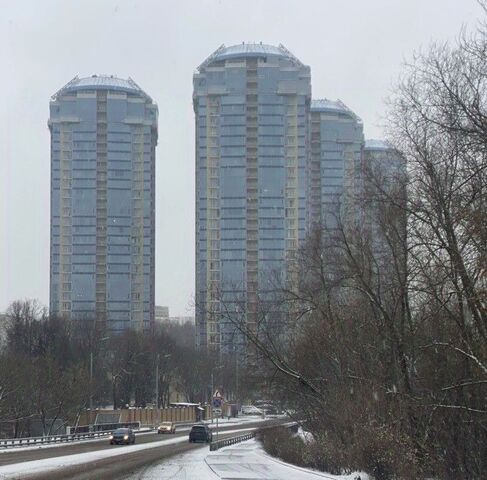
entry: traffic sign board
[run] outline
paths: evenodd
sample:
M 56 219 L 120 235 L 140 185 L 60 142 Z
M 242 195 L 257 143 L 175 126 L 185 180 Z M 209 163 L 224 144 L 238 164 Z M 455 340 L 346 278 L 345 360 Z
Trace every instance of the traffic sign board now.
M 216 390 L 213 396 L 215 398 L 223 398 L 223 397 L 219 390 Z
M 214 397 L 212 401 L 212 404 L 213 408 L 221 408 L 222 404 L 222 398 L 218 397 Z

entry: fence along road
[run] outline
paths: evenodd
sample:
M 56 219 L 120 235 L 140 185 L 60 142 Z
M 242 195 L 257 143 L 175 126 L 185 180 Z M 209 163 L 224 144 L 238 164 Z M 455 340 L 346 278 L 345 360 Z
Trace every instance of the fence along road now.
M 67 443 L 75 441 L 89 440 L 101 437 L 107 437 L 113 429 L 120 428 L 131 428 L 135 430 L 141 430 L 139 422 L 134 423 L 118 424 L 112 429 L 105 429 L 92 432 L 88 432 L 69 434 L 53 434 L 40 437 L 26 437 L 7 439 L 0 439 L 0 451 L 3 449 L 31 446 L 42 445 L 56 443 Z M 151 429 L 142 429 L 142 431 L 148 431 Z

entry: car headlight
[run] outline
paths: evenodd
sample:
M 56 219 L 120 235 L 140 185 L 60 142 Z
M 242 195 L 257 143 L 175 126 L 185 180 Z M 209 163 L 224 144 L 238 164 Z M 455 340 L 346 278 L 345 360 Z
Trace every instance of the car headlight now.
M 114 438 L 113 435 L 110 435 L 109 438 L 111 440 Z
M 129 436 L 128 435 L 124 435 L 124 440 L 128 440 Z

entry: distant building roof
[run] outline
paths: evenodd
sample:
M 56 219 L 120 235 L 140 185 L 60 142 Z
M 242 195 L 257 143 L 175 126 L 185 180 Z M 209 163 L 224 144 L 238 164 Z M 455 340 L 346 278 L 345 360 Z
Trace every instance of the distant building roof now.
M 367 150 L 394 150 L 394 147 L 386 141 L 378 139 L 366 139 L 365 142 L 364 149 Z
M 169 321 L 173 323 L 184 324 L 188 322 L 194 324 L 195 322 L 195 317 L 193 316 L 171 316 L 170 318 L 169 316 Z
M 99 89 L 106 90 L 119 91 L 138 94 L 146 98 L 147 100 L 152 101 L 151 97 L 146 93 L 129 77 L 127 80 L 116 77 L 112 75 L 93 75 L 89 77 L 80 78 L 76 76 L 69 82 L 52 96 L 53 101 L 61 94 L 78 91 Z
M 154 317 L 155 315 L 155 321 L 160 322 L 169 321 L 169 307 L 167 306 L 160 306 L 156 305 L 155 308 Z
M 198 71 L 205 67 L 214 62 L 234 58 L 278 56 L 290 59 L 293 63 L 299 66 L 303 65 L 289 50 L 280 43 L 278 47 L 261 43 L 243 43 L 227 47 L 223 44 L 204 61 L 198 68 Z
M 361 118 L 357 115 L 348 107 L 340 100 L 332 100 L 324 98 L 322 99 L 313 99 L 311 102 L 311 111 L 320 112 L 325 112 L 336 113 L 338 112 L 347 114 L 351 116 L 359 122 L 362 123 Z

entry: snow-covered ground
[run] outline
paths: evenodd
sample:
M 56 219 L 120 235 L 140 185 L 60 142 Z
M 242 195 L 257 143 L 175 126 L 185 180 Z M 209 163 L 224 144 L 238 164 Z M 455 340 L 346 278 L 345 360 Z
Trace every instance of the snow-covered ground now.
M 302 441 L 306 444 L 314 442 L 314 440 L 313 436 L 310 432 L 303 430 L 304 429 L 300 426 L 299 425 L 297 433 L 294 435 L 302 439 Z
M 364 474 L 355 473 L 350 475 L 332 475 L 293 466 L 280 461 L 266 454 L 257 440 L 253 439 L 239 444 L 224 448 L 214 452 L 209 452 L 207 448 L 202 447 L 189 453 L 176 456 L 158 464 L 150 467 L 132 477 L 126 477 L 126 480 L 133 478 L 147 480 L 185 480 L 189 479 L 208 480 L 266 479 L 271 480 L 317 480 L 321 478 L 333 480 L 365 480 L 369 478 Z

